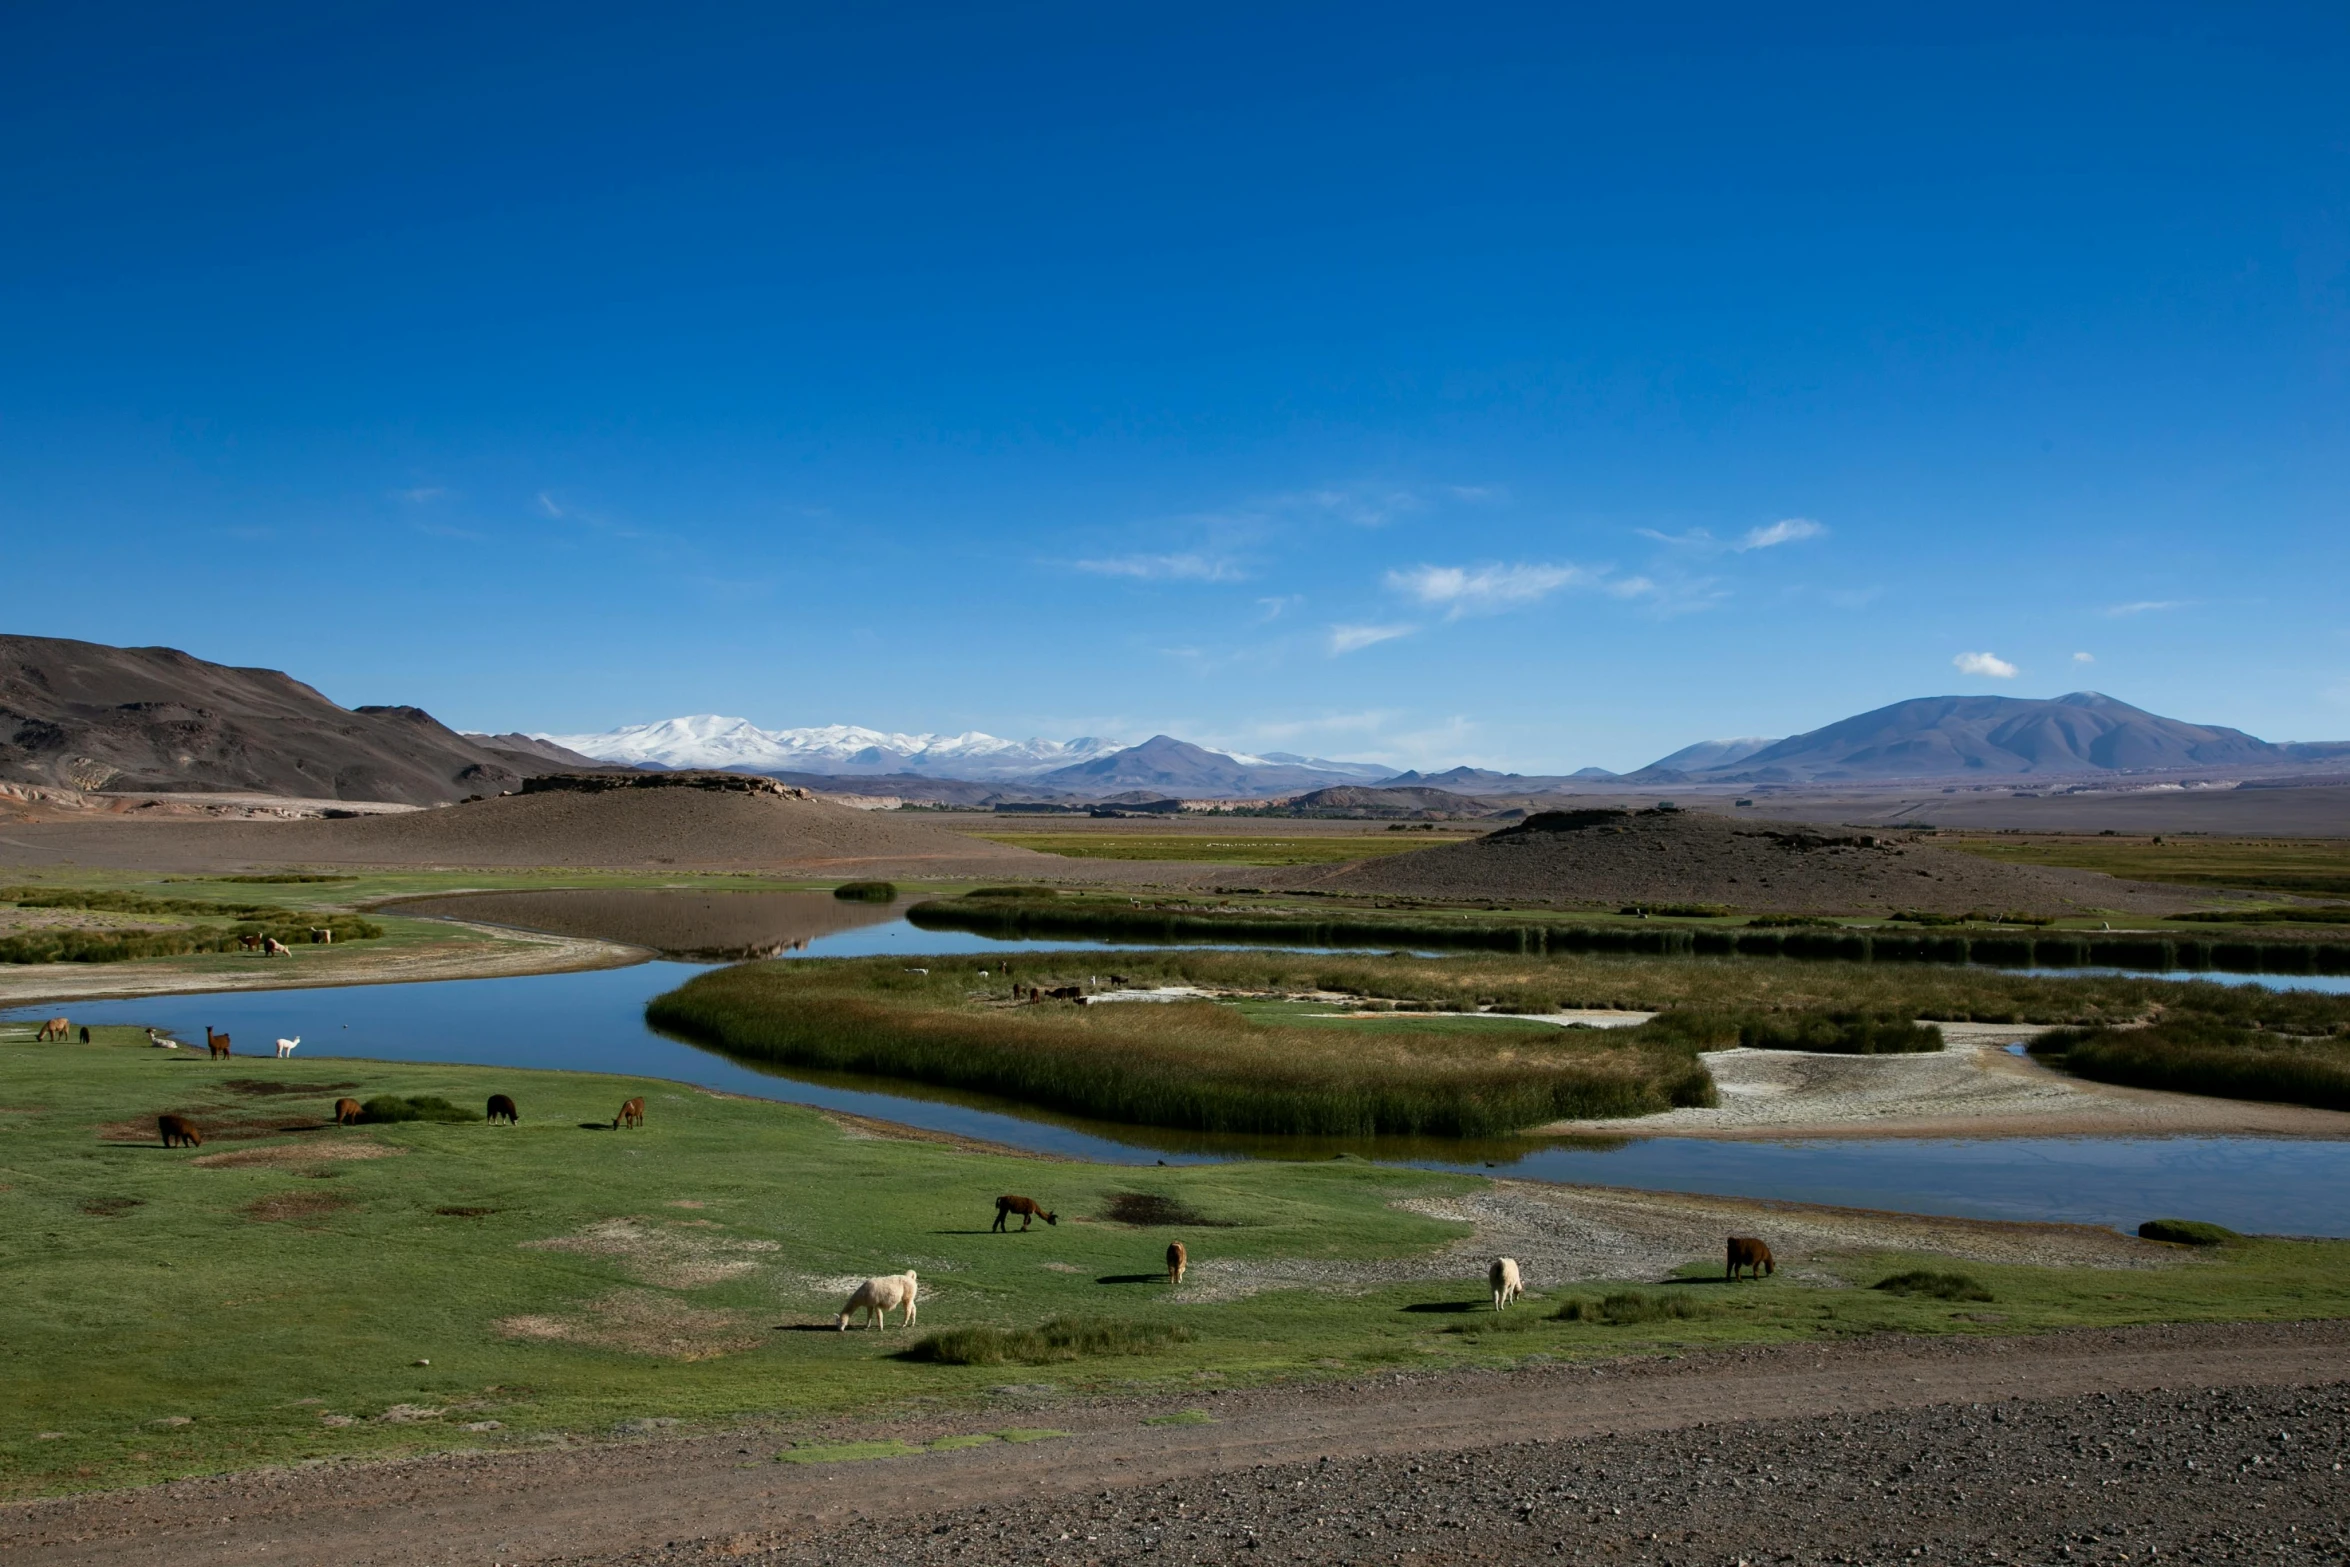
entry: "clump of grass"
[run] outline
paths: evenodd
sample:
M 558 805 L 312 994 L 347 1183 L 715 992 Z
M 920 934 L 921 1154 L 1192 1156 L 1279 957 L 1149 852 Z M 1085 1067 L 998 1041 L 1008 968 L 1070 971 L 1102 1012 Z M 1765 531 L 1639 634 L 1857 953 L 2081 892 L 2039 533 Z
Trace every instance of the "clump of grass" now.
M 1233 1227 L 1236 1221 L 1211 1218 L 1179 1199 L 1156 1194 L 1136 1192 L 1118 1192 L 1110 1197 L 1104 1217 L 1113 1222 L 1138 1226 Z
M 2238 1232 L 2208 1222 L 2178 1219 L 2157 1219 L 2141 1223 L 2137 1233 L 2141 1238 L 2191 1246 L 2219 1246 L 2242 1240 Z
M 1631 917 L 1660 917 L 1715 918 L 1726 917 L 1735 911 L 1724 905 L 1700 903 L 1655 903 L 1651 904 L 1627 906 L 1619 910 L 1620 915 Z
M 1580 1298 L 1566 1300 L 1553 1315 L 1551 1320 L 1596 1323 L 1615 1326 L 1678 1320 L 1692 1320 L 1711 1315 L 1711 1308 L 1682 1294 L 1654 1294 L 1623 1290 L 1595 1300 Z
M 1627 1117 L 1716 1101 L 1711 1075 L 1686 1049 L 1602 1031 L 1567 1032 L 1535 1024 L 1438 1031 L 1357 1031 L 1247 1015 L 1215 1003 L 1060 1008 L 992 1006 L 966 993 L 962 980 L 908 974 L 902 958 L 744 965 L 699 977 L 650 1004 L 651 1023 L 742 1058 L 882 1075 L 997 1094 L 1043 1107 L 1126 1123 L 1216 1131 L 1309 1135 L 1493 1136 L 1563 1118 Z
M 2224 1018 L 2185 1014 L 2169 1016 L 2146 1027 L 2057 1030 L 2042 1036 L 2031 1045 L 2031 1054 L 2061 1065 L 2067 1072 L 2097 1081 L 2239 1099 L 2291 1103 L 2331 1109 L 2350 1109 L 2350 1041 L 2337 1034 L 2316 1037 Z
M 1053 899 L 1059 896 L 1058 890 L 1049 887 L 1030 885 L 1003 885 L 975 888 L 962 895 L 967 899 L 990 900 L 1042 899 Z
M 2338 924 L 2350 923 L 2350 905 L 2335 904 L 2317 906 L 2269 908 L 2250 911 L 2202 911 L 2174 914 L 2166 917 L 2172 921 L 2225 924 L 2299 923 Z
M 1988 1302 L 1994 1299 L 1990 1290 L 1972 1276 L 1961 1273 L 1926 1270 L 1914 1270 L 1885 1278 L 1871 1288 L 1901 1296 L 1922 1296 L 1951 1301 Z
M 838 900 L 885 903 L 895 900 L 898 891 L 893 882 L 877 880 L 845 882 L 835 887 L 832 894 Z
M 240 884 L 305 884 L 334 883 L 357 880 L 353 876 L 315 873 L 270 873 L 260 874 L 227 875 L 203 878 L 210 881 Z
M 1740 1047 L 1865 1055 L 1940 1052 L 1944 1047 L 1940 1029 L 1904 1017 L 1874 1013 L 1823 1011 L 1817 1012 L 1731 1014 L 1696 1012 L 1664 1012 L 1635 1031 L 1641 1036 L 1699 1051 Z
M 1750 927 L 1767 929 L 1774 928 L 1836 928 L 1842 923 L 1830 917 L 1810 915 L 1788 914 L 1761 914 L 1751 918 L 1746 922 Z
M 377 1124 L 419 1121 L 449 1123 L 482 1121 L 482 1114 L 458 1106 L 441 1096 L 424 1095 L 416 1096 L 380 1095 L 364 1101 L 359 1118 L 360 1123 Z
M 1032 1329 L 1002 1329 L 984 1326 L 955 1329 L 926 1336 L 895 1357 L 903 1360 L 943 1365 L 984 1366 L 1010 1363 L 1041 1364 L 1092 1357 L 1157 1353 L 1192 1340 L 1191 1330 L 1179 1326 L 1118 1320 L 1058 1318 Z

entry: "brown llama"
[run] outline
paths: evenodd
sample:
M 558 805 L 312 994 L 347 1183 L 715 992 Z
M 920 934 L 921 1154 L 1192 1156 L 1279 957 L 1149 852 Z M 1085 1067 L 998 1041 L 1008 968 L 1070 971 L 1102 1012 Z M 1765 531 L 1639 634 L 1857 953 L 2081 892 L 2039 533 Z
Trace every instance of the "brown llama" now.
M 363 1108 L 359 1101 L 346 1097 L 337 1100 L 334 1107 L 334 1117 L 338 1125 L 353 1125 L 358 1123 L 363 1112 Z
M 1743 1268 L 1754 1278 L 1775 1273 L 1775 1263 L 1770 1249 L 1765 1242 L 1757 1238 L 1732 1236 L 1727 1238 L 1727 1278 L 1737 1281 Z
M 209 1025 L 205 1025 L 205 1032 L 210 1054 L 213 1059 L 227 1059 L 232 1056 L 231 1045 L 231 1036 L 226 1033 L 216 1033 Z
M 1181 1284 L 1187 1267 L 1187 1250 L 1181 1242 L 1170 1242 L 1166 1249 L 1167 1282 L 1172 1286 Z
M 203 1137 L 195 1125 L 180 1115 L 167 1113 L 158 1116 L 158 1127 L 163 1146 L 168 1149 L 177 1146 L 197 1147 L 202 1145 Z
M 36 1042 L 45 1042 L 53 1039 L 61 1042 L 67 1040 L 71 1032 L 70 1019 L 63 1017 L 48 1019 L 42 1024 L 36 1036 Z
M 642 1097 L 633 1097 L 625 1102 L 612 1123 L 612 1129 L 619 1129 L 624 1126 L 641 1128 L 644 1123 L 644 1102 Z
M 502 1120 L 509 1124 L 518 1124 L 518 1109 L 512 1098 L 504 1094 L 495 1094 L 488 1097 L 486 1119 L 493 1124 Z
M 1048 1225 L 1057 1225 L 1057 1214 L 1047 1211 L 1033 1199 L 1024 1196 L 1002 1195 L 995 1200 L 996 1216 L 991 1230 L 999 1232 L 1005 1231 L 1009 1215 L 1018 1214 L 1023 1218 L 1022 1231 L 1027 1231 L 1033 1218 L 1042 1217 Z

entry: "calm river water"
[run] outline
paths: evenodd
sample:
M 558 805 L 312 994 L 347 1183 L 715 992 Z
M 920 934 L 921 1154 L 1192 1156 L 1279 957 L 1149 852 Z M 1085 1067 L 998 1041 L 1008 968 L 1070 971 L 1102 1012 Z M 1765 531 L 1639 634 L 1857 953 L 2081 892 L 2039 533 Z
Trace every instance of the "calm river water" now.
M 825 1107 L 1082 1159 L 1124 1164 L 1189 1163 L 1248 1157 L 1325 1158 L 1342 1151 L 1424 1168 L 1506 1173 L 1523 1178 L 1802 1201 L 1979 1218 L 2081 1222 L 2130 1228 L 2148 1217 L 2187 1216 L 2261 1233 L 2350 1236 L 2350 1142 L 2242 1137 L 1805 1140 L 1748 1143 L 1636 1135 L 1600 1144 L 1514 1140 L 1490 1143 L 1236 1139 L 1075 1121 L 981 1098 L 874 1079 L 762 1070 L 654 1033 L 642 1021 L 645 1002 L 703 969 L 701 964 L 659 960 L 627 968 L 519 978 L 191 995 L 74 1003 L 76 1022 L 151 1024 L 199 1041 L 207 1024 L 251 1043 L 300 1034 L 300 1055 L 586 1071 L 663 1078 L 736 1093 Z M 805 913 L 808 928 L 762 945 L 817 956 L 1120 949 L 1106 942 L 997 942 L 965 934 L 916 931 L 890 908 L 853 909 L 826 898 L 774 910 Z M 11 1021 L 58 1010 L 53 1006 L 0 1012 Z

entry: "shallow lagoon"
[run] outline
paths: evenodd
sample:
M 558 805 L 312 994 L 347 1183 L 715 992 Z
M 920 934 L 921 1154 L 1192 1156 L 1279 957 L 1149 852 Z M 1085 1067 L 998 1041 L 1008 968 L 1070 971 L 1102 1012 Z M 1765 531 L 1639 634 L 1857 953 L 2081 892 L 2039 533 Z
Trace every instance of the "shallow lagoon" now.
M 763 1071 L 652 1032 L 642 1020 L 645 1001 L 700 971 L 700 965 L 662 961 L 616 969 L 516 978 L 155 997 L 72 1004 L 76 1022 L 152 1024 L 199 1043 L 208 1024 L 238 1039 L 241 1070 L 265 1069 L 275 1037 L 301 1035 L 300 1056 L 446 1062 L 643 1075 L 869 1116 L 1080 1159 L 1141 1165 L 1255 1157 L 1317 1158 L 1347 1151 L 1387 1162 L 1560 1181 L 1823 1203 L 1990 1219 L 2082 1222 L 2130 1227 L 2149 1217 L 2183 1215 L 2268 1234 L 2350 1235 L 2350 1143 L 2241 1137 L 1810 1140 L 1767 1143 L 1640 1137 L 1633 1122 L 1620 1142 L 1352 1142 L 1217 1138 L 1048 1117 L 1010 1105 L 876 1079 Z M 1006 951 L 1087 944 L 956 942 L 881 914 L 876 923 L 809 940 L 808 955 Z M 61 1010 L 53 1005 L 3 1013 L 12 1022 Z

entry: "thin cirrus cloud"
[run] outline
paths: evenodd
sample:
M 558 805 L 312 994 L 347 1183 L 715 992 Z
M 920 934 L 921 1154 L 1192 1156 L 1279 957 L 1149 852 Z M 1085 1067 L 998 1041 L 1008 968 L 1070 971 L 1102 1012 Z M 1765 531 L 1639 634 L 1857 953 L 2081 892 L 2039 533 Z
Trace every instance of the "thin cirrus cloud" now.
M 1470 614 L 1496 613 L 1532 604 L 1566 587 L 1599 584 L 1600 574 L 1573 565 L 1517 564 L 1470 567 L 1424 565 L 1386 573 L 1387 587 L 1429 606 L 1443 608 L 1450 619 Z
M 2001 679 L 2011 679 L 2019 675 L 2019 667 L 1989 652 L 1962 652 L 1952 659 L 1953 665 L 1963 674 Z
M 1387 641 L 1411 635 L 1419 629 L 1415 624 L 1340 624 L 1331 626 L 1329 637 L 1329 651 L 1332 656 L 1344 655 Z
M 1141 554 L 1081 560 L 1074 563 L 1076 569 L 1090 574 L 1144 581 L 1184 581 L 1221 582 L 1241 580 L 1245 574 L 1234 561 L 1224 558 L 1192 553 Z
M 2138 601 L 2108 606 L 2103 613 L 2110 618 L 2122 618 L 2185 607 L 2187 601 Z
M 2095 657 L 2092 653 L 2085 651 L 2078 651 L 2071 655 L 2073 663 L 2084 665 L 2096 663 Z
M 1823 524 L 1808 518 L 1792 517 L 1748 530 L 1736 547 L 1741 553 L 1824 536 L 1828 531 Z
M 1664 544 L 1703 554 L 1716 554 L 1724 552 L 1746 553 L 1826 536 L 1830 530 L 1824 525 L 1810 518 L 1790 517 L 1752 528 L 1736 540 L 1717 539 L 1707 529 L 1697 528 L 1681 535 L 1672 535 L 1646 528 L 1636 530 L 1643 536 Z

